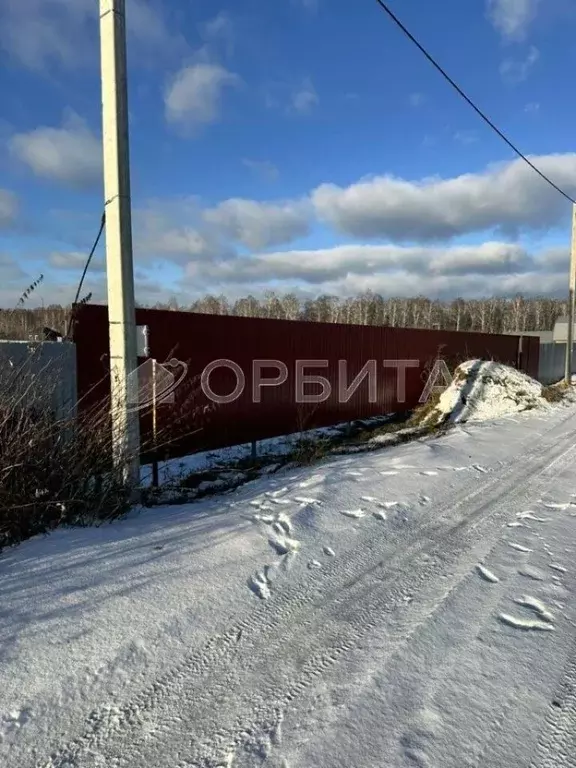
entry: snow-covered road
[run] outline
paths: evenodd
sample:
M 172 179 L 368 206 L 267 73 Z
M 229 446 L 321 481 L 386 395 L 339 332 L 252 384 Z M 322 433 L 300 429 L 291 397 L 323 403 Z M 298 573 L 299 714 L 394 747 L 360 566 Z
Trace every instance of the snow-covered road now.
M 207 766 L 286 768 L 517 767 L 576 766 L 576 408 L 559 407 L 490 423 L 458 426 L 445 436 L 366 454 L 331 459 L 312 468 L 284 472 L 250 484 L 232 494 L 183 507 L 148 511 L 99 530 L 61 531 L 0 555 L 0 764 L 9 768 L 180 768 Z

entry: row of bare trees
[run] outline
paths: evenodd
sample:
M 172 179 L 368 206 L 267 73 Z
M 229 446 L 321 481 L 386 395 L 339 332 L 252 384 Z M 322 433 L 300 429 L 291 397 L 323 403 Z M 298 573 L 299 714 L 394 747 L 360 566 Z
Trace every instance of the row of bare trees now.
M 424 297 L 404 298 L 384 298 L 378 294 L 369 292 L 347 299 L 326 295 L 303 301 L 294 294 L 279 294 L 270 292 L 260 299 L 250 296 L 231 302 L 224 296 L 210 295 L 198 300 L 188 307 L 180 307 L 175 300 L 154 306 L 164 309 L 184 310 L 211 314 L 288 319 L 299 319 L 320 322 L 372 325 L 497 333 L 537 330 L 552 330 L 557 318 L 567 313 L 567 301 L 546 297 L 526 298 L 520 295 L 511 298 L 459 299 L 445 301 L 433 300 Z
M 431 300 L 424 297 L 406 298 L 384 298 L 378 294 L 369 292 L 347 299 L 324 295 L 315 299 L 301 300 L 297 295 L 269 292 L 262 299 L 251 296 L 232 301 L 225 296 L 208 295 L 187 306 L 179 305 L 175 299 L 154 305 L 154 308 L 215 314 L 335 323 L 357 324 L 500 333 L 534 330 L 552 330 L 556 319 L 567 312 L 566 301 L 546 297 L 526 298 L 520 295 L 511 298 L 457 299 L 445 301 Z M 42 329 L 47 326 L 61 332 L 65 332 L 71 308 L 56 305 L 33 309 L 0 310 L 0 338 L 26 339 L 37 336 L 41 339 Z

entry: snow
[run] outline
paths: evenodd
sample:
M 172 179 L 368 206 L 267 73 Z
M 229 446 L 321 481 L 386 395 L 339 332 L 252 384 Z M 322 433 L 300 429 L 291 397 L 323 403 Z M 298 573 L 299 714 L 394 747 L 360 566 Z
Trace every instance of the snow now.
M 425 423 L 434 423 L 442 419 L 447 419 L 453 423 L 491 420 L 533 409 L 550 410 L 551 406 L 542 395 L 542 385 L 526 374 L 508 366 L 492 361 L 470 360 L 458 366 L 455 371 L 453 383 L 440 395 L 437 407 L 428 415 Z M 569 393 L 566 401 L 572 406 L 575 401 L 575 394 Z
M 477 568 L 481 576 L 487 581 L 493 583 L 497 583 L 499 580 L 499 578 L 487 568 L 481 565 L 478 565 Z
M 459 422 L 442 436 L 347 456 L 332 456 L 310 468 L 285 468 L 227 494 L 186 505 L 134 510 L 125 520 L 97 528 L 59 530 L 0 554 L 0 764 L 4 768 L 217 768 L 337 768 L 425 767 L 569 765 L 576 715 L 572 693 L 576 685 L 576 531 L 574 475 L 576 408 L 546 406 L 489 421 Z
M 174 484 L 193 472 L 207 471 L 228 466 L 252 455 L 252 443 L 244 444 L 208 451 L 203 451 L 183 457 L 159 462 L 159 484 L 164 486 Z M 310 441 L 341 436 L 351 426 L 347 422 L 328 427 L 323 427 L 257 441 L 257 457 L 264 458 L 285 457 L 294 451 L 297 445 L 303 441 Z M 391 416 L 381 416 L 358 420 L 368 428 L 390 421 Z M 144 465 L 141 470 L 141 482 L 144 487 L 150 486 L 152 479 L 152 465 Z M 271 464 L 267 471 L 275 471 L 279 466 Z

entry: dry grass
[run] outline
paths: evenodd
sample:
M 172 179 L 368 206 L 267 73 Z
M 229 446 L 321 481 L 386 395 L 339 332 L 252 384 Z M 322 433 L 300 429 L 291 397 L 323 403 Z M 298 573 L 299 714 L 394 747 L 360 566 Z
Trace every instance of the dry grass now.
M 12 364 L 7 352 L 0 360 L 0 548 L 18 543 L 34 535 L 48 532 L 62 525 L 91 525 L 117 519 L 130 509 L 135 489 L 125 482 L 122 469 L 134 457 L 126 455 L 115 468 L 112 463 L 113 439 L 110 424 L 110 397 L 76 414 L 76 402 L 69 407 L 69 412 L 58 413 L 53 405 L 55 392 L 60 385 L 59 377 L 52 369 L 47 370 L 33 364 L 35 350 L 31 349 L 24 363 Z M 170 444 L 175 422 L 179 417 L 177 412 L 172 420 L 167 420 L 157 436 L 157 445 L 165 447 Z M 141 454 L 154 454 L 151 437 L 141 434 Z
M 76 416 L 76 403 L 58 405 L 61 382 L 55 361 L 41 363 L 41 351 L 39 345 L 32 345 L 25 354 L 12 357 L 9 351 L 1 350 L 0 369 L 0 548 L 23 541 L 33 535 L 47 532 L 61 525 L 86 525 L 99 521 L 116 519 L 129 508 L 132 489 L 125 486 L 121 471 L 112 471 L 112 439 L 109 416 L 109 401 Z
M 409 426 L 414 427 L 424 427 L 432 429 L 441 425 L 447 416 L 438 409 L 441 393 L 439 392 L 433 392 L 426 402 L 414 410 L 408 422 Z
M 542 396 L 548 403 L 559 403 L 567 396 L 572 389 L 572 385 L 564 381 L 558 382 L 560 383 L 542 387 Z

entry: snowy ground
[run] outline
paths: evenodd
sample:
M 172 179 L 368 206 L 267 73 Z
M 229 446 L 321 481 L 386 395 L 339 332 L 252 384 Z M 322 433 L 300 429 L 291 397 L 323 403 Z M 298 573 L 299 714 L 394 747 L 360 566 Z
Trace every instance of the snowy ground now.
M 243 459 L 251 458 L 252 448 L 251 442 L 210 451 L 202 451 L 184 457 L 158 462 L 159 485 L 164 486 L 177 484 L 192 473 L 225 468 Z M 329 427 L 318 428 L 258 441 L 256 452 L 258 459 L 269 459 L 270 463 L 277 461 L 279 457 L 286 457 L 293 453 L 299 442 L 342 437 L 350 426 L 349 421 Z M 374 428 L 391 420 L 392 415 L 359 420 L 367 429 Z M 152 479 L 152 465 L 144 465 L 141 469 L 141 482 L 144 487 L 150 486 Z
M 576 766 L 576 476 L 576 408 L 557 407 L 485 423 L 458 425 L 446 435 L 365 454 L 331 459 L 308 469 L 286 471 L 248 484 L 231 494 L 180 507 L 147 510 L 100 529 L 58 531 L 0 554 L 0 764 L 5 768 L 249 768 L 432 768 Z

